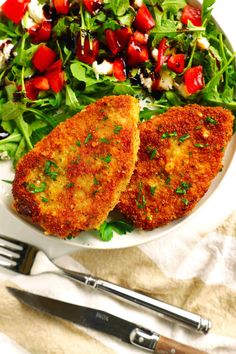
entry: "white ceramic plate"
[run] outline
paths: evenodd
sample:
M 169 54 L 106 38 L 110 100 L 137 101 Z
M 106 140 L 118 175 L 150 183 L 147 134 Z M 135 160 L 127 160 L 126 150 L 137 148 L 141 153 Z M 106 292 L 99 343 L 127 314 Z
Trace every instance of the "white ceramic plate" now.
M 0 161 L 0 232 L 7 235 L 11 236 L 36 244 L 49 252 L 51 256 L 58 256 L 74 250 L 79 247 L 95 249 L 110 249 L 130 247 L 152 241 L 170 233 L 181 232 L 181 230 L 198 230 L 203 232 L 221 223 L 223 219 L 231 213 L 236 205 L 236 183 L 234 179 L 236 175 L 236 159 L 235 155 L 236 147 L 236 136 L 234 136 L 231 141 L 225 153 L 224 165 L 224 169 L 214 180 L 209 190 L 189 216 L 152 231 L 135 231 L 130 234 L 121 236 L 117 235 L 109 242 L 103 242 L 97 238 L 91 233 L 83 232 L 77 238 L 70 240 L 61 240 L 54 237 L 45 237 L 42 230 L 24 220 L 14 213 L 11 207 L 12 202 L 11 189 L 11 185 L 1 181 L 3 179 L 12 180 L 14 176 L 14 172 L 9 161 Z M 218 0 L 215 5 L 214 16 L 219 25 L 224 31 L 233 48 L 236 48 L 236 40 L 234 30 L 234 9 L 236 6 L 233 0 Z

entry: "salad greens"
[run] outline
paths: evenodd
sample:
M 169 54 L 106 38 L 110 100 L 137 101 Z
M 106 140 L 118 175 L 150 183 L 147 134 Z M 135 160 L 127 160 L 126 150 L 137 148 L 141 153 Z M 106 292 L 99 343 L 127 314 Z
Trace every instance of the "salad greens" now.
M 107 46 L 106 30 L 116 31 L 123 28 L 135 30 L 135 21 L 137 22 L 137 7 L 131 5 L 129 0 L 103 0 L 101 8 L 95 11 L 89 11 L 82 1 L 71 6 L 69 13 L 56 15 L 55 10 L 50 9 L 52 28 L 51 36 L 46 44 L 56 52 L 62 63 L 65 80 L 62 90 L 45 89 L 40 90 L 34 99 L 27 94 L 27 83 L 31 77 L 37 76 L 37 70 L 31 62 L 42 43 L 33 40 L 30 31 L 25 25 L 29 15 L 26 11 L 23 20 L 16 25 L 0 11 L 0 159 L 11 158 L 15 166 L 19 159 L 58 124 L 82 109 L 87 105 L 106 95 L 128 94 L 139 98 L 141 107 L 140 120 L 144 121 L 150 119 L 154 115 L 164 112 L 172 106 L 177 106 L 193 103 L 216 106 L 220 105 L 236 112 L 236 102 L 234 98 L 236 79 L 234 64 L 235 55 L 228 46 L 223 35 L 211 17 L 211 11 L 216 0 L 204 0 L 202 5 L 201 14 L 202 21 L 201 25 L 194 25 L 189 19 L 186 26 L 182 25 L 180 19 L 181 13 L 187 4 L 186 0 L 145 0 L 145 4 L 149 10 L 155 23 L 148 32 L 148 41 L 149 59 L 137 65 L 127 64 L 125 79 L 119 79 L 114 75 L 106 73 L 97 73 L 92 64 L 82 60 L 87 40 L 91 53 L 94 45 L 94 39 L 98 39 L 100 43 L 98 62 L 117 59 Z M 169 70 L 164 62 L 162 71 L 166 71 L 174 84 L 170 88 L 160 87 L 156 90 L 146 84 L 148 78 L 152 83 L 156 63 L 153 57 L 153 49 L 159 48 L 163 39 L 167 40 L 172 51 L 179 53 L 185 53 L 186 62 L 183 74 Z M 204 87 L 193 94 L 187 94 L 183 89 L 183 75 L 190 67 L 195 67 L 203 65 Z M 100 238 L 107 241 L 112 237 L 112 232 L 124 233 L 132 230 L 132 226 L 121 221 L 102 224 L 100 231 Z M 13 45 L 10 56 L 4 61 L 4 53 L 1 45 L 7 38 Z M 48 12 L 49 2 L 40 0 L 39 4 L 44 4 Z M 51 166 L 49 161 L 47 168 L 48 173 L 52 173 Z M 78 40 L 82 49 L 78 55 Z M 56 178 L 56 170 L 54 173 L 52 178 Z M 209 45 L 201 47 L 202 43 Z M 1 132 L 5 132 L 3 138 Z

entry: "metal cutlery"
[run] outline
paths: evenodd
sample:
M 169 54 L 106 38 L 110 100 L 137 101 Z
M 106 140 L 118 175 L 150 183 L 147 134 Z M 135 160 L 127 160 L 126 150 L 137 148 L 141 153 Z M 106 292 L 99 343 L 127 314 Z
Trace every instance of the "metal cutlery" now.
M 169 338 L 165 337 L 154 331 L 148 329 L 136 324 L 120 318 L 106 312 L 73 304 L 34 294 L 17 289 L 7 287 L 8 291 L 20 301 L 33 308 L 44 313 L 59 317 L 72 322 L 88 328 L 97 330 L 116 337 L 127 343 L 140 348 L 145 349 L 158 354 L 162 353 L 189 354 L 202 354 L 207 353 L 202 351 L 178 342 Z
M 211 327 L 211 321 L 196 314 L 153 298 L 115 284 L 92 276 L 60 267 L 51 261 L 56 267 L 57 272 L 74 280 L 89 286 L 117 296 L 131 302 L 152 310 L 162 317 L 177 322 L 181 325 L 199 332 L 206 334 Z M 32 269 L 39 252 L 43 252 L 48 257 L 45 252 L 35 246 L 26 243 L 0 234 L 0 266 L 25 275 L 32 275 Z

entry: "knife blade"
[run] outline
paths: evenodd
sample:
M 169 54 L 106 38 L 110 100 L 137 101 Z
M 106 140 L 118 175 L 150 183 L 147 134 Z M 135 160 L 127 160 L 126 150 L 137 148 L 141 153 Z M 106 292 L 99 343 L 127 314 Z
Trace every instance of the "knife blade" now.
M 21 302 L 41 312 L 61 318 L 82 326 L 102 332 L 116 337 L 125 342 L 140 348 L 148 350 L 158 354 L 159 353 L 172 354 L 207 354 L 205 352 L 175 341 L 169 338 L 163 336 L 156 332 L 143 327 L 103 311 L 78 305 L 35 294 L 22 290 L 10 287 L 6 289 L 16 298 Z

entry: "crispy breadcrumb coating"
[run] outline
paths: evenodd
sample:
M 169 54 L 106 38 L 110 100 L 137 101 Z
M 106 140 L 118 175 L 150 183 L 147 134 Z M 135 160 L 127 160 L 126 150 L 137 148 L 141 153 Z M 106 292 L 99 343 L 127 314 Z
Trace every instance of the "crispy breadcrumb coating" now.
M 136 227 L 147 230 L 153 229 L 189 214 L 198 201 L 204 196 L 214 178 L 222 168 L 222 160 L 225 148 L 232 135 L 233 119 L 231 112 L 220 107 L 215 108 L 199 106 L 195 104 L 184 107 L 175 107 L 164 113 L 140 125 L 140 147 L 136 167 L 130 182 L 126 189 L 122 194 L 117 209 L 125 215 L 128 219 L 132 220 Z
M 22 158 L 17 165 L 15 177 L 13 184 L 14 208 L 22 215 L 30 218 L 32 222 L 38 224 L 45 230 L 46 234 L 51 234 L 64 238 L 77 235 L 81 230 L 96 229 L 101 225 L 118 202 L 121 193 L 125 188 L 131 177 L 136 162 L 139 143 L 139 132 L 137 126 L 139 115 L 139 108 L 138 101 L 130 96 L 122 95 L 102 98 L 71 118 L 60 124 L 47 136 L 35 145 L 35 147 Z

